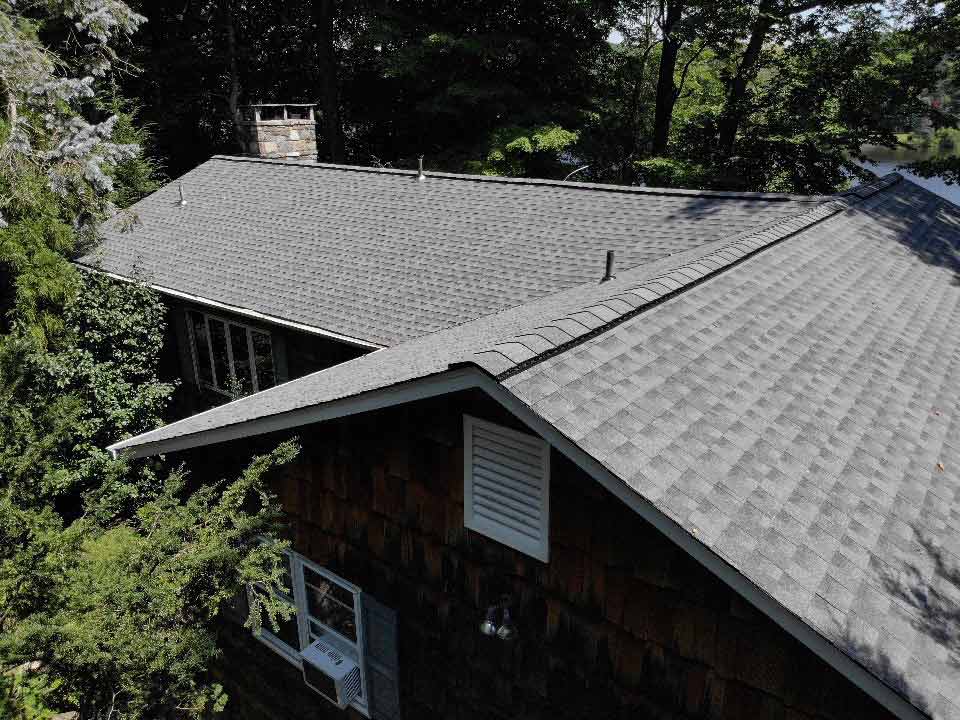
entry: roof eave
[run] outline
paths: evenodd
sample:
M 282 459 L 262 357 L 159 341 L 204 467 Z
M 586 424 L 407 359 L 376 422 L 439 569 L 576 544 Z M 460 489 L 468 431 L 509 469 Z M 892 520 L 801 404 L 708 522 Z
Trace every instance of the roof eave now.
M 321 404 L 171 438 L 149 441 L 152 431 L 115 443 L 107 448 L 115 457 L 120 455 L 137 458 L 163 454 L 285 430 L 337 418 L 371 411 L 480 386 L 483 378 L 490 378 L 486 373 L 475 367 L 465 367 L 407 381 Z M 204 413 L 188 417 L 192 422 Z M 169 427 L 175 427 L 177 423 L 172 423 Z
M 159 293 L 205 307 L 237 315 L 242 317 L 323 337 L 364 349 L 378 350 L 388 346 L 382 344 L 315 326 L 279 317 L 248 308 L 237 306 L 156 284 L 142 281 L 137 278 L 103 270 L 94 266 L 74 262 L 76 266 L 82 270 L 103 275 L 124 282 L 140 282 Z
M 647 500 L 518 398 L 487 372 L 474 365 L 463 365 L 443 372 L 315 406 L 171 439 L 137 443 L 138 436 L 108 447 L 114 456 L 145 457 L 239 439 L 371 411 L 469 389 L 480 389 L 542 437 L 615 496 L 788 633 L 901 720 L 930 720 L 928 716 L 797 616 Z

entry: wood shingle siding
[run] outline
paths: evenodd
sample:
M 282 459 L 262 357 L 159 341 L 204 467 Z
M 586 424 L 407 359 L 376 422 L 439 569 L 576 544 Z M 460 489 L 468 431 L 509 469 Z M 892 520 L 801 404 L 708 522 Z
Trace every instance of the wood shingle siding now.
M 463 527 L 463 414 L 530 432 L 479 393 L 467 392 L 301 429 L 302 451 L 296 463 L 279 472 L 275 488 L 288 515 L 295 549 L 362 588 L 399 613 L 401 702 L 404 718 L 537 718 L 560 720 L 639 718 L 697 718 L 811 720 L 878 719 L 890 717 L 885 711 L 555 451 L 551 460 L 550 563 L 544 564 Z M 224 662 L 252 669 L 223 676 L 235 699 L 230 716 L 242 718 L 341 717 L 298 685 L 294 669 L 234 634 Z M 506 593 L 512 596 L 519 640 L 509 643 L 482 636 L 477 629 L 487 606 Z M 216 462 L 216 477 L 226 472 L 219 460 L 232 456 L 240 464 L 252 451 L 249 440 L 192 453 L 195 476 L 203 471 L 203 459 Z M 237 678 L 256 677 L 255 700 Z M 264 450 L 280 438 L 276 435 L 258 439 Z

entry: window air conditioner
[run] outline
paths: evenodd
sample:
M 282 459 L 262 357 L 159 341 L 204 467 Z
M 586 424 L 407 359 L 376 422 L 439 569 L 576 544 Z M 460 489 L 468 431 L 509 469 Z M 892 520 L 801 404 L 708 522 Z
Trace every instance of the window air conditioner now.
M 305 684 L 341 709 L 346 708 L 357 696 L 361 690 L 361 674 L 358 665 L 331 645 L 321 640 L 317 640 L 301 652 L 304 680 Z

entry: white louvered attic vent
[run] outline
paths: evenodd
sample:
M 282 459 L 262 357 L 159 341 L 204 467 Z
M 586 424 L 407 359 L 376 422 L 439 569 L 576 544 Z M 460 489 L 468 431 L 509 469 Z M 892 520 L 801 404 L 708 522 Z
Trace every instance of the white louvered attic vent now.
M 464 415 L 464 521 L 466 527 L 547 563 L 549 556 L 549 445 L 541 439 L 489 422 Z

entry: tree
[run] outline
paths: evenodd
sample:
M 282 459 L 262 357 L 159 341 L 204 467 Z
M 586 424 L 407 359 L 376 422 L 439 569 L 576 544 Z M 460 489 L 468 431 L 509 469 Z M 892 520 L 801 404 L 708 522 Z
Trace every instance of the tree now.
M 144 118 L 157 126 L 159 145 L 169 154 L 174 174 L 220 151 L 235 152 L 228 99 L 237 78 L 239 103 L 260 101 L 319 102 L 321 137 L 318 150 L 322 159 L 414 165 L 419 154 L 427 155 L 428 166 L 460 170 L 466 161 L 481 161 L 490 151 L 489 141 L 499 129 L 555 124 L 568 129 L 580 125 L 594 106 L 597 84 L 593 70 L 598 57 L 607 51 L 606 37 L 616 17 L 617 1 L 548 3 L 541 0 L 512 0 L 467 4 L 440 0 L 381 3 L 370 0 L 293 0 L 284 4 L 260 0 L 210 0 L 194 3 L 159 0 L 149 5 L 150 19 L 137 60 L 147 71 L 124 81 L 125 91 L 148 105 Z M 218 19 L 225 2 L 233 10 L 234 50 Z M 229 61 L 234 56 L 240 61 L 234 74 Z
M 556 125 L 546 125 L 533 128 L 510 127 L 497 130 L 490 141 L 490 149 L 484 161 L 478 164 L 481 174 L 518 177 L 551 177 L 563 172 L 569 172 L 563 162 L 564 153 L 569 150 L 578 139 L 578 134 Z
M 796 20 L 782 41 L 769 51 L 763 74 L 754 85 L 751 99 L 745 105 L 735 154 L 727 157 L 721 150 L 715 161 L 722 183 L 735 187 L 806 192 L 831 192 L 843 187 L 851 176 L 864 175 L 857 162 L 863 159 L 861 147 L 866 144 L 892 146 L 897 142 L 895 132 L 925 110 L 921 97 L 932 81 L 939 58 L 917 42 L 909 27 L 892 26 L 890 18 L 872 8 L 857 8 L 837 16 L 827 11 Z
M 660 6 L 664 8 L 660 22 L 662 37 L 656 96 L 656 106 L 652 140 L 652 153 L 658 156 L 666 151 L 674 105 L 678 94 L 675 80 L 677 60 L 680 49 L 684 42 L 681 25 L 686 5 L 683 0 L 668 0 Z
M 172 388 L 158 378 L 159 351 L 164 339 L 165 308 L 158 295 L 141 284 L 117 282 L 98 275 L 83 275 L 68 261 L 95 243 L 97 223 L 155 186 L 158 169 L 140 155 L 137 143 L 145 138 L 115 93 L 116 49 L 144 20 L 119 0 L 15 5 L 0 0 L 0 88 L 6 112 L 0 123 L 0 245 L 5 321 L 0 338 L 0 673 L 27 661 L 39 662 L 42 683 L 31 690 L 59 708 L 77 708 L 82 718 L 202 716 L 225 700 L 207 676 L 206 667 L 214 653 L 218 618 L 227 603 L 246 583 L 277 584 L 281 543 L 272 538 L 277 509 L 264 484 L 264 473 L 296 452 L 291 444 L 255 461 L 238 480 L 195 488 L 159 463 L 112 458 L 103 448 L 119 438 L 158 426 Z M 250 623 L 274 621 L 283 608 L 257 597 Z M 143 631 L 150 633 L 150 643 L 138 642 Z
M 960 40 L 960 0 L 948 0 L 948 2 L 935 4 L 928 12 L 924 13 L 916 31 L 924 43 L 943 53 L 943 60 L 939 67 L 942 72 L 940 78 L 944 85 L 952 89 L 960 88 Z M 923 177 L 939 176 L 949 183 L 960 183 L 960 156 L 954 155 L 940 156 L 910 164 L 909 169 Z M 949 107 L 930 108 L 929 115 L 935 128 L 960 128 L 960 105 L 955 100 Z
M 51 707 L 77 709 L 81 718 L 207 717 L 224 708 L 227 699 L 221 687 L 209 679 L 208 667 L 217 654 L 217 620 L 234 599 L 237 590 L 252 582 L 280 587 L 283 570 L 279 555 L 284 543 L 260 543 L 258 535 L 275 531 L 281 514 L 267 487 L 265 477 L 271 467 L 294 458 L 297 447 L 288 441 L 268 455 L 255 458 L 237 481 L 206 484 L 190 493 L 180 472 L 169 475 L 158 493 L 123 520 L 106 526 L 84 519 L 72 523 L 61 532 L 43 537 L 48 556 L 57 556 L 56 571 L 46 577 L 44 605 L 9 627 L 0 644 L 0 651 L 11 663 L 39 660 L 44 702 Z M 290 609 L 270 601 L 270 594 L 251 594 L 256 612 L 247 619 L 254 631 L 263 615 L 289 617 Z
M 313 25 L 315 36 L 315 55 L 317 59 L 317 73 L 320 79 L 320 99 L 326 154 L 332 162 L 343 163 L 345 156 L 340 105 L 339 80 L 339 64 L 336 57 L 335 19 L 337 10 L 335 0 L 312 0 Z

